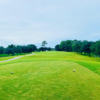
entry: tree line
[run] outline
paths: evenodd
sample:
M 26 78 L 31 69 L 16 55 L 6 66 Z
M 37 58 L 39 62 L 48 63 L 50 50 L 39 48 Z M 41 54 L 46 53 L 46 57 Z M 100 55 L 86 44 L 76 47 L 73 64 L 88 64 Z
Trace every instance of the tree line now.
M 56 45 L 55 48 L 56 51 L 63 51 L 72 52 L 76 52 L 82 54 L 92 56 L 90 55 L 100 56 L 100 41 L 94 41 L 96 42 L 92 41 L 88 41 L 86 40 L 82 41 L 78 40 L 67 40 L 65 41 L 61 41 L 61 43 Z
M 28 53 L 33 52 L 37 50 L 37 48 L 34 44 L 26 45 L 20 46 L 22 45 L 14 45 L 13 44 L 9 45 L 9 46 L 5 48 L 1 46 L 0 49 L 0 54 L 5 54 L 12 55 L 24 53 Z
M 37 48 L 37 46 L 33 44 L 25 45 L 13 45 L 15 44 L 7 45 L 9 46 L 5 48 L 2 46 L 0 46 L 0 54 L 14 55 L 17 54 L 27 53 L 31 53 L 35 51 L 50 51 L 53 49 L 49 47 L 46 47 L 47 43 L 46 41 L 43 41 L 40 48 Z
M 67 40 L 65 41 L 61 41 L 59 45 L 58 43 L 55 47 L 56 52 L 57 51 L 63 51 L 72 52 L 76 52 L 82 54 L 92 56 L 90 55 L 95 56 L 93 55 L 97 56 L 100 56 L 100 41 L 97 41 L 93 42 L 95 41 L 91 41 L 83 40 L 85 41 L 77 40 Z M 43 41 L 41 45 L 41 47 L 37 48 L 37 46 L 33 44 L 25 45 L 13 45 L 15 44 L 7 45 L 9 46 L 5 48 L 1 46 L 0 47 L 0 54 L 14 55 L 17 54 L 26 53 L 30 53 L 36 51 L 49 51 L 54 50 L 53 48 L 47 47 L 46 48 L 47 42 L 45 41 Z

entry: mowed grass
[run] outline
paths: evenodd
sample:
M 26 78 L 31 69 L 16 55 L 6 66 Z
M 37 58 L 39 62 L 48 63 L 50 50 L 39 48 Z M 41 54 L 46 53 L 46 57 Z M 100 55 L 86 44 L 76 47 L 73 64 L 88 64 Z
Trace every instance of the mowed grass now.
M 100 58 L 96 58 L 79 55 L 75 53 L 61 52 L 41 52 L 36 54 L 32 56 L 27 56 L 20 59 L 14 60 L 16 61 L 11 61 L 3 63 L 0 63 L 0 100 L 100 100 Z M 76 70 L 76 72 L 73 72 L 73 70 Z M 13 71 L 13 75 L 12 73 Z
M 14 58 L 16 56 L 11 56 L 7 57 L 0 57 L 0 61 L 2 61 Z
M 0 61 L 2 61 L 14 58 L 20 56 L 29 55 L 31 53 L 23 53 L 19 54 L 12 55 L 4 54 L 0 54 Z

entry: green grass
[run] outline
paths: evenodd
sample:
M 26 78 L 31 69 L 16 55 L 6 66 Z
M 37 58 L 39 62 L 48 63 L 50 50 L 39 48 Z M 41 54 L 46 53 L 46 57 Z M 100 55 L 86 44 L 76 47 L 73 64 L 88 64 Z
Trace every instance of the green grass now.
M 16 56 L 11 56 L 7 57 L 0 57 L 0 61 L 2 61 L 14 58 Z
M 6 60 L 11 59 L 18 56 L 30 54 L 31 53 L 22 53 L 20 54 L 11 55 L 5 54 L 0 54 L 0 61 L 2 61 Z
M 42 52 L 40 53 L 36 53 L 36 55 L 31 56 L 27 56 L 17 60 L 3 63 L 0 63 L 0 100 L 100 100 L 100 58 L 96 58 L 79 55 L 75 53 L 61 52 Z M 75 68 L 76 72 L 72 72 Z M 11 74 L 11 72 L 14 72 L 14 74 Z

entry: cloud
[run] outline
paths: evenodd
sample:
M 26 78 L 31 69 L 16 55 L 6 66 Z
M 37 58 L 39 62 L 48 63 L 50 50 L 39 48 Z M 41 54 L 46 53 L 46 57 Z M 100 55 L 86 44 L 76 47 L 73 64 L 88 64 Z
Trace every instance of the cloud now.
M 100 9 L 100 1 L 98 0 L 82 0 L 84 1 L 76 0 L 31 0 L 1 0 L 0 3 L 0 39 L 3 40 L 9 41 L 17 44 L 18 43 L 36 43 L 40 42 L 44 40 L 52 41 L 56 41 L 68 39 L 86 39 L 90 40 L 91 39 L 93 40 L 98 39 L 99 35 L 97 35 L 96 34 L 100 32 L 99 25 L 100 27 L 100 21 L 99 23 L 100 15 L 99 11 Z

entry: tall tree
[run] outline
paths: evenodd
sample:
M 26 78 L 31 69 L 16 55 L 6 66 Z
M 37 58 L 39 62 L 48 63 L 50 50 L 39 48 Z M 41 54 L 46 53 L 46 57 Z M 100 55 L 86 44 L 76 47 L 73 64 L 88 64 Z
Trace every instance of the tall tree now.
M 46 47 L 47 43 L 48 45 L 47 41 L 43 41 L 42 43 L 42 47 Z

